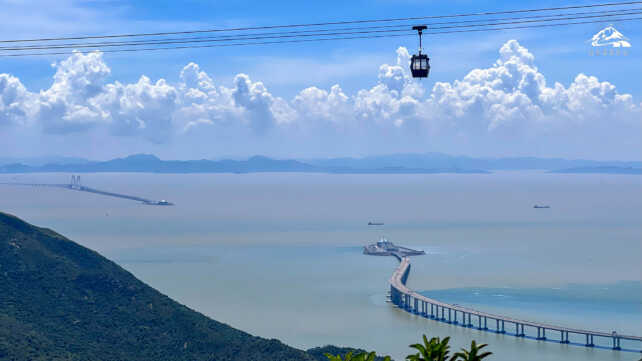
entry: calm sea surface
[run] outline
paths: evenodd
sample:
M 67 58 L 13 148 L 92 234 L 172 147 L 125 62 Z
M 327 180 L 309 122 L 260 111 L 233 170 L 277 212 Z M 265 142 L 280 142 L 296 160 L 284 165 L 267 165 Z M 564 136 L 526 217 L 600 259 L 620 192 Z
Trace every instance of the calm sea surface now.
M 59 189 L 0 186 L 0 209 L 56 231 L 112 259 L 158 290 L 202 313 L 256 335 L 278 339 L 299 348 L 333 344 L 363 347 L 402 360 L 422 334 L 452 337 L 454 349 L 469 344 L 472 339 L 488 344 L 495 355 L 488 360 L 636 360 L 641 355 L 519 339 L 443 324 L 407 314 L 386 304 L 387 281 L 397 263 L 394 258 L 362 256 L 360 247 L 383 236 L 398 244 L 424 249 L 428 255 L 413 258 L 409 286 L 435 298 L 491 312 L 562 325 L 642 335 L 642 177 L 626 175 L 563 175 L 532 171 L 473 175 L 377 175 L 255 174 L 165 175 L 147 174 L 82 174 L 83 184 L 95 188 L 175 202 L 175 207 L 144 206 L 133 201 Z M 0 175 L 0 181 L 66 183 L 68 174 L 30 174 L 26 175 Z M 367 227 L 367 221 L 384 221 L 384 227 Z M 551 209 L 533 209 L 533 204 L 548 204 Z

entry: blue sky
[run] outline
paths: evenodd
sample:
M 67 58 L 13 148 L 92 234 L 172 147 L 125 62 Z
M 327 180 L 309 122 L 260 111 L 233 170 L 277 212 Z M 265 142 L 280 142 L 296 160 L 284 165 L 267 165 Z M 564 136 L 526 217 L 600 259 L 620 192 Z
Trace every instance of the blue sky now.
M 140 129 L 133 131 L 116 131 L 112 114 L 92 125 L 47 127 L 45 116 L 76 118 L 68 113 L 52 115 L 40 111 L 31 119 L 4 121 L 0 112 L 0 132 L 35 146 L 27 150 L 6 142 L 0 151 L 14 156 L 51 154 L 76 156 L 74 148 L 65 146 L 70 141 L 85 142 L 90 157 L 107 158 L 129 152 L 149 151 L 168 158 L 215 157 L 222 154 L 235 155 L 261 154 L 298 157 L 305 156 L 362 155 L 376 153 L 439 151 L 457 154 L 566 156 L 575 157 L 640 159 L 639 137 L 626 140 L 628 148 L 614 150 L 618 144 L 603 152 L 581 145 L 584 133 L 568 127 L 554 132 L 551 125 L 538 135 L 550 138 L 552 143 L 520 148 L 522 134 L 532 132 L 528 129 L 508 130 L 499 138 L 509 140 L 504 148 L 496 146 L 498 139 L 463 128 L 449 133 L 450 142 L 439 143 L 440 132 L 425 124 L 411 131 L 413 139 L 406 139 L 402 130 L 383 150 L 375 146 L 391 133 L 383 128 L 378 134 L 313 127 L 304 134 L 281 132 L 280 125 L 296 123 L 300 119 L 278 115 L 278 98 L 291 103 L 305 88 L 314 87 L 329 92 L 332 85 L 339 84 L 342 93 L 356 102 L 359 90 L 371 90 L 386 80 L 378 75 L 382 64 L 396 65 L 398 47 L 416 48 L 416 37 L 264 46 L 181 50 L 127 54 L 103 54 L 101 60 L 110 70 L 101 75 L 100 86 L 112 84 L 136 84 L 143 74 L 154 84 L 161 78 L 178 90 L 182 68 L 192 62 L 208 75 L 216 87 L 238 90 L 238 73 L 248 74 L 250 86 L 260 81 L 270 95 L 270 116 L 279 130 L 271 134 L 246 133 L 235 126 L 217 127 L 213 139 L 226 139 L 219 145 L 211 145 L 209 140 L 188 137 L 185 125 L 148 136 L 141 129 L 157 129 L 143 124 L 152 119 L 142 119 L 140 114 L 123 120 L 129 124 L 135 119 Z M 549 1 L 496 2 L 470 1 L 279 1 L 173 1 L 26 1 L 0 0 L 3 12 L 0 16 L 0 38 L 7 39 L 53 36 L 93 35 L 134 32 L 174 31 L 221 27 L 251 26 L 463 13 L 561 6 L 559 2 Z M 534 56 L 534 67 L 545 77 L 548 88 L 558 82 L 568 89 L 580 73 L 614 85 L 618 94 L 630 94 L 633 107 L 624 117 L 632 118 L 624 130 L 625 135 L 639 128 L 639 109 L 642 96 L 641 67 L 642 28 L 639 21 L 615 25 L 632 43 L 627 56 L 589 57 L 590 45 L 585 41 L 607 24 L 590 24 L 567 27 L 426 36 L 424 47 L 431 56 L 431 78 L 420 83 L 424 93 L 403 93 L 422 101 L 430 97 L 439 81 L 454 85 L 474 69 L 488 69 L 497 61 L 499 49 L 513 39 Z M 0 73 L 15 77 L 31 93 L 24 99 L 51 88 L 59 65 L 67 56 L 0 59 Z M 393 114 L 388 120 L 399 128 L 418 122 L 433 122 L 430 118 Z M 342 136 L 344 146 L 328 152 L 320 146 L 338 135 Z M 237 122 L 250 124 L 258 115 L 252 115 L 250 106 L 246 104 Z M 467 119 L 476 117 L 474 107 L 454 117 L 465 128 Z M 605 125 L 598 125 L 586 137 L 587 141 L 595 142 Z M 207 116 L 199 115 L 200 124 L 215 123 L 218 116 L 210 111 Z M 87 103 L 66 105 L 87 107 L 89 112 L 105 114 L 107 108 L 95 109 Z M 317 146 L 309 147 L 302 139 L 318 133 Z M 112 144 L 114 149 L 93 146 L 97 141 Z M 467 139 L 460 148 L 455 143 L 461 133 Z M 373 114 L 368 117 L 375 125 L 384 122 Z M 165 122 L 172 125 L 186 121 L 175 117 Z M 608 117 L 617 111 L 606 109 L 599 117 Z M 587 4 L 592 2 L 572 1 L 563 5 Z M 614 129 L 613 138 L 621 137 L 621 131 Z M 184 106 L 186 100 L 179 93 L 180 103 Z M 416 138 L 416 132 L 431 134 Z M 513 120 L 503 120 L 513 124 L 525 117 Z M 243 108 L 238 97 L 235 106 Z M 491 107 L 492 98 L 483 107 Z M 401 88 L 396 96 L 402 99 Z

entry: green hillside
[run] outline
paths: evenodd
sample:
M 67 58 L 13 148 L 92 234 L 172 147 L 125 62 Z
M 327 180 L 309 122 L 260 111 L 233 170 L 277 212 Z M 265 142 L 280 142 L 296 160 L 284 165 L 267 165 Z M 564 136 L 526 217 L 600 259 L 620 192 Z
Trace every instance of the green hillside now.
M 140 281 L 127 271 L 97 253 L 79 245 L 50 230 L 33 226 L 15 217 L 0 212 L 0 360 L 218 360 L 314 360 L 303 351 L 286 346 L 278 340 L 269 340 L 253 336 L 211 319 L 176 302 Z

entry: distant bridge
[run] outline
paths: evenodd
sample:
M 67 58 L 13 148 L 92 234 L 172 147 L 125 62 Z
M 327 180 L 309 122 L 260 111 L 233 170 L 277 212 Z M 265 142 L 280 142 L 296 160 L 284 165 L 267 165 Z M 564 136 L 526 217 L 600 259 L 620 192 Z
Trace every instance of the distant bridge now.
M 41 187 L 52 187 L 92 193 L 108 196 L 127 199 L 137 201 L 147 205 L 160 205 L 169 206 L 174 204 L 165 200 L 152 200 L 140 197 L 105 191 L 99 190 L 81 185 L 80 176 L 72 175 L 70 184 L 58 184 L 36 183 L 0 183 L 4 185 L 17 185 Z
M 505 316 L 491 314 L 456 305 L 441 302 L 424 296 L 408 288 L 406 284 L 410 269 L 410 262 L 408 257 L 398 251 L 391 254 L 401 262 L 394 272 L 389 282 L 391 302 L 400 308 L 417 315 L 437 321 L 468 328 L 474 328 L 478 330 L 549 342 L 632 352 L 642 352 L 642 337 L 571 328 L 521 320 Z M 551 333 L 557 335 L 552 338 Z M 624 340 L 625 346 L 621 345 Z

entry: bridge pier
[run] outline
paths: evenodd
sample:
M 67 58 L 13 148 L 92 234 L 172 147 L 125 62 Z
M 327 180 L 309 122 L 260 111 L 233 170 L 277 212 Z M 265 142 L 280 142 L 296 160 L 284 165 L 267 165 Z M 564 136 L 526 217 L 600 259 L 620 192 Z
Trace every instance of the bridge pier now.
M 524 325 L 522 324 L 516 323 L 517 332 L 516 335 L 518 337 L 525 337 L 524 329 Z M 520 324 L 521 326 L 521 332 L 519 332 Z
M 537 327 L 537 340 L 546 340 L 545 332 L 546 328 L 541 327 Z
M 569 342 L 568 335 L 568 331 L 565 331 L 561 330 L 561 338 L 560 343 L 564 344 L 568 344 Z
M 586 334 L 586 342 L 585 346 L 588 347 L 594 347 L 593 339 L 593 335 Z
M 613 337 L 613 350 L 621 350 L 620 344 L 620 340 L 619 337 L 615 336 L 617 337 Z
M 488 330 L 487 323 L 487 318 L 485 315 L 484 320 L 484 328 L 482 329 L 487 330 Z
M 448 312 L 448 323 L 450 324 L 452 323 L 451 316 L 451 311 L 452 311 L 449 307 Z

